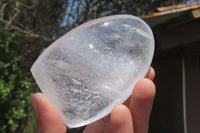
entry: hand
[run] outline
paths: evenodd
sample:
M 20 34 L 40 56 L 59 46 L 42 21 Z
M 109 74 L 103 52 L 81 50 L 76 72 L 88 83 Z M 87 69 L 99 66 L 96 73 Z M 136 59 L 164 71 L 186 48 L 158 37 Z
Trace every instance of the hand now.
M 145 78 L 142 79 L 138 81 L 131 96 L 124 104 L 116 106 L 113 110 L 111 114 L 105 117 L 104 118 L 93 123 L 88 125 L 83 132 L 84 133 L 147 133 L 148 131 L 148 127 L 149 119 L 155 94 L 155 86 L 153 82 L 151 81 L 154 79 L 155 75 L 153 68 L 150 68 Z M 45 96 L 41 93 L 37 93 L 32 96 L 32 103 L 36 114 L 38 127 L 37 128 L 38 133 L 66 133 L 66 127 L 60 115 L 54 107 Z

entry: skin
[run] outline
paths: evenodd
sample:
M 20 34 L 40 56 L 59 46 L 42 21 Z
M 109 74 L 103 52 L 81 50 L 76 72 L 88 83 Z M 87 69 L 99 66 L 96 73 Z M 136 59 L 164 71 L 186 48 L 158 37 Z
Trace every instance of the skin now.
M 155 94 L 155 86 L 152 80 L 153 80 L 155 76 L 155 72 L 153 68 L 150 68 L 145 78 L 142 79 L 137 82 L 131 96 L 126 100 L 124 104 L 119 105 L 114 108 L 110 115 L 107 116 L 100 120 L 88 125 L 83 132 L 84 133 L 140 133 L 147 133 L 148 129 L 149 119 Z M 60 115 L 55 108 L 49 101 L 42 93 L 37 93 L 32 96 L 32 104 L 36 114 L 37 120 L 37 132 L 40 133 L 66 133 L 66 127 Z

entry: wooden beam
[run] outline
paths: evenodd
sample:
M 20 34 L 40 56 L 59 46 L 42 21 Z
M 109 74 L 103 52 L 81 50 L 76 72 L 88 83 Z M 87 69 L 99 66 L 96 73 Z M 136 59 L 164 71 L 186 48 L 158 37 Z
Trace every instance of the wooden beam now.
M 171 14 L 175 13 L 180 12 L 191 10 L 193 10 L 199 8 L 200 8 L 200 1 L 199 3 L 195 3 L 183 5 L 178 5 L 169 7 L 165 7 L 157 8 L 160 12 L 157 12 L 149 15 L 139 16 L 140 18 L 145 19 L 153 17 L 156 17 L 164 15 Z

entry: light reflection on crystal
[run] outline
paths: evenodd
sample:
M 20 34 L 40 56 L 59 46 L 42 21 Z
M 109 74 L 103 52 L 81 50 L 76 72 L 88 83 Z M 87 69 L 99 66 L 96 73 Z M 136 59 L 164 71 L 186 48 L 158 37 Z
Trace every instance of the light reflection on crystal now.
M 61 115 L 66 125 L 72 128 L 82 126 L 98 120 L 111 112 L 114 106 L 123 102 L 129 97 L 137 80 L 144 77 L 150 65 L 153 56 L 154 48 L 154 41 L 152 33 L 149 27 L 139 18 L 129 15 L 117 15 L 98 19 L 86 23 L 74 29 L 57 40 L 44 51 L 31 68 L 32 73 L 37 83 L 42 91 L 54 105 Z

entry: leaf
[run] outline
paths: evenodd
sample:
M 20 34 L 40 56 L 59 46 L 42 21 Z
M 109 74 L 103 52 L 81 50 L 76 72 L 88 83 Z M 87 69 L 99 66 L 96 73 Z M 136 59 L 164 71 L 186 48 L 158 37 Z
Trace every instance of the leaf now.
M 0 62 L 0 68 L 1 68 L 5 67 L 5 63 L 1 61 Z

